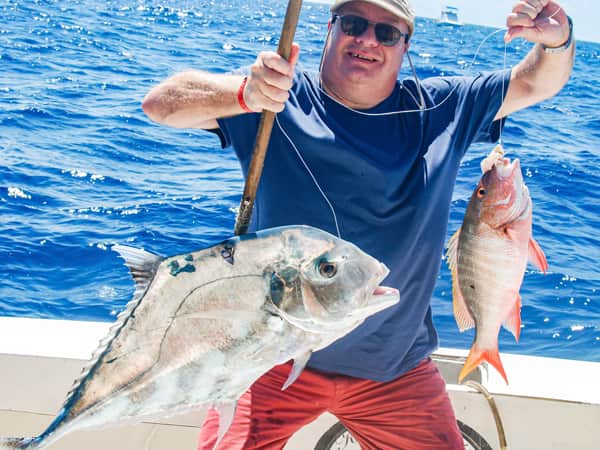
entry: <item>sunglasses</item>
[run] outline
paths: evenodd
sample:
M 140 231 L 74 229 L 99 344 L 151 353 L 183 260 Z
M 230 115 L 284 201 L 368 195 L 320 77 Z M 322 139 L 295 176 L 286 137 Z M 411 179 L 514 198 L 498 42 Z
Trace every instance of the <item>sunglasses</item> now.
M 398 28 L 389 24 L 372 22 L 365 18 L 354 15 L 340 15 L 334 14 L 332 22 L 333 24 L 339 18 L 341 22 L 341 29 L 346 35 L 356 37 L 365 33 L 370 25 L 374 25 L 375 35 L 378 42 L 385 46 L 390 47 L 395 45 L 403 35 L 405 43 L 407 43 L 409 38 L 409 34 L 401 32 Z

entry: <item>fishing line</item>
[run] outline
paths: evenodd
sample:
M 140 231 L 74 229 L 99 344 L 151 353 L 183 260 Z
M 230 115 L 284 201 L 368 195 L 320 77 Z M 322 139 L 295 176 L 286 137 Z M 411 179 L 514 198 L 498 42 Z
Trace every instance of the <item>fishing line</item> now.
M 455 85 L 447 95 L 441 102 L 425 109 L 425 102 L 420 81 L 417 75 L 408 50 L 406 53 L 407 58 L 416 83 L 419 96 L 419 102 L 414 96 L 410 90 L 407 91 L 419 109 L 393 111 L 378 113 L 370 113 L 351 108 L 329 94 L 323 87 L 323 83 L 321 72 L 325 48 L 321 55 L 319 66 L 319 84 L 318 88 L 321 93 L 334 102 L 347 110 L 360 115 L 372 117 L 385 116 L 400 114 L 429 112 L 436 109 L 443 105 L 452 95 L 459 85 Z M 340 231 L 338 219 L 333 205 L 324 191 L 297 147 L 283 128 L 278 118 L 278 114 L 275 114 L 275 122 L 280 130 L 292 147 L 328 206 L 332 214 L 337 236 L 342 239 Z M 487 35 L 479 44 L 470 63 L 464 71 L 470 70 L 474 65 L 484 44 L 493 36 L 498 33 L 507 31 L 507 28 L 501 28 Z M 502 70 L 505 70 L 507 66 L 507 43 L 504 42 L 503 65 Z M 503 147 L 503 135 L 504 127 L 501 122 L 498 143 Z M 504 99 L 506 89 L 505 82 L 501 83 L 501 98 Z M 561 9 L 559 6 L 546 20 L 553 18 Z M 331 32 L 331 26 L 329 26 L 325 40 L 325 44 L 327 43 Z
M 494 398 L 484 386 L 478 382 L 473 380 L 469 380 L 464 383 L 465 385 L 470 387 L 476 390 L 484 396 L 492 413 L 494 420 L 501 450 L 507 450 L 507 442 L 506 435 L 503 424 L 501 416 L 497 405 Z
M 286 138 L 292 147 L 312 179 L 321 195 L 322 195 L 329 208 L 331 211 L 333 218 L 337 235 L 341 240 L 341 235 L 338 222 L 337 215 L 333 206 L 331 202 L 319 184 L 316 178 L 306 162 L 299 151 L 297 147 L 286 132 L 281 125 L 279 121 L 278 114 L 275 115 L 275 120 L 280 130 Z
M 382 116 L 411 113 L 426 112 L 434 110 L 443 105 L 452 95 L 459 85 L 455 86 L 448 94 L 441 102 L 428 108 L 420 107 L 417 109 L 392 111 L 377 113 L 370 113 L 352 108 L 346 105 L 327 93 L 323 86 L 321 75 L 319 89 L 326 97 L 348 110 L 361 115 L 373 117 Z M 482 40 L 477 49 L 470 64 L 466 68 L 465 70 L 470 70 L 475 63 L 482 47 L 489 38 L 498 33 L 507 30 L 506 28 L 502 28 L 491 33 Z M 423 98 L 422 87 L 418 78 L 414 72 L 414 67 L 409 53 L 407 51 L 406 55 L 410 65 L 412 68 L 419 91 L 420 97 Z M 506 62 L 507 46 L 505 42 L 504 47 L 504 70 L 506 67 Z M 419 104 L 415 98 L 415 104 Z M 504 90 L 504 82 L 502 87 Z
M 346 105 L 327 93 L 323 87 L 323 83 L 321 75 L 321 68 L 323 59 L 322 55 L 319 67 L 319 78 L 320 84 L 318 88 L 326 97 L 348 110 L 361 115 L 376 117 L 377 116 L 385 116 L 389 115 L 410 113 L 431 111 L 438 108 L 446 102 L 451 96 L 458 86 L 455 86 L 440 103 L 429 108 L 422 108 L 411 110 L 404 110 L 376 113 L 370 113 L 354 109 Z M 507 27 L 496 30 L 489 34 L 482 40 L 477 49 L 470 64 L 464 70 L 470 70 L 474 65 L 481 49 L 488 39 L 500 32 L 507 32 Z M 405 52 L 412 70 L 419 92 L 420 98 L 423 99 L 421 84 L 416 74 L 409 52 Z M 507 54 L 507 44 L 505 41 L 504 46 L 504 51 L 503 66 L 502 70 L 506 70 Z M 561 9 L 560 7 L 545 19 L 552 19 Z M 502 98 L 504 98 L 505 86 L 502 82 Z M 330 32 L 328 31 L 325 42 L 327 42 Z
M 351 108 L 331 96 L 322 88 L 321 67 L 323 59 L 323 54 L 322 52 L 319 68 L 319 84 L 318 89 L 326 96 L 333 101 L 346 109 L 365 116 L 385 116 L 399 114 L 431 111 L 439 107 L 449 99 L 457 87 L 456 85 L 440 103 L 429 108 L 424 108 L 424 100 L 422 92 L 422 88 L 411 60 L 408 52 L 406 53 L 418 87 L 420 100 L 420 109 L 395 111 L 380 113 L 369 113 Z M 299 150 L 279 121 L 279 115 L 275 113 L 275 122 L 279 129 L 295 152 L 321 195 L 326 203 L 332 215 L 337 236 L 341 239 L 342 238 L 336 211 L 332 203 L 325 192 L 320 185 L 317 179 Z M 493 35 L 507 29 L 499 29 L 487 35 L 479 45 L 467 70 L 471 68 L 474 64 L 484 43 Z M 506 68 L 506 61 L 507 47 L 505 42 L 504 51 L 504 68 Z M 419 104 L 411 91 L 407 91 L 411 96 L 415 102 L 415 104 Z M 504 83 L 502 83 L 502 98 L 504 98 Z M 325 41 L 329 39 L 330 30 L 329 29 Z

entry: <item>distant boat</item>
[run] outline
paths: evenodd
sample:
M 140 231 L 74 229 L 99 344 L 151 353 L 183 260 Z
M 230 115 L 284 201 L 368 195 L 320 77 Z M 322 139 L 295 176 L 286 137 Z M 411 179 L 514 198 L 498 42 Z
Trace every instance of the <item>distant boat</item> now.
M 443 25 L 461 26 L 463 23 L 459 21 L 458 14 L 458 8 L 453 6 L 446 6 L 441 12 L 439 20 L 437 22 L 438 24 Z

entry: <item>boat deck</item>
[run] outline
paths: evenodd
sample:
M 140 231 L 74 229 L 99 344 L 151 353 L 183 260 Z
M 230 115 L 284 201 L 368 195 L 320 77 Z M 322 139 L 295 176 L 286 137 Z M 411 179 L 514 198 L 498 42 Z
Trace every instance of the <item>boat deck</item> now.
M 597 428 L 600 423 L 600 363 L 502 354 L 502 360 L 510 381 L 508 387 L 494 370 L 481 369 L 474 374 L 494 397 L 501 414 L 510 449 L 598 450 Z M 0 436 L 33 436 L 42 432 L 55 416 L 72 384 L 100 340 L 108 331 L 110 323 L 68 321 L 18 318 L 0 318 L 0 432 Z M 150 450 L 195 449 L 202 414 L 196 413 L 158 421 L 110 428 L 110 433 L 105 430 L 78 431 L 66 436 L 49 449 L 54 450 L 96 449 L 117 448 L 121 450 Z M 495 425 L 487 402 L 483 396 L 469 387 L 456 385 L 456 379 L 466 355 L 465 351 L 453 349 L 439 349 L 435 359 L 448 384 L 448 388 L 458 419 L 475 429 L 496 449 L 498 445 Z M 312 448 L 324 431 L 337 421 L 332 415 L 326 414 L 297 433 L 287 445 L 285 450 L 304 450 Z

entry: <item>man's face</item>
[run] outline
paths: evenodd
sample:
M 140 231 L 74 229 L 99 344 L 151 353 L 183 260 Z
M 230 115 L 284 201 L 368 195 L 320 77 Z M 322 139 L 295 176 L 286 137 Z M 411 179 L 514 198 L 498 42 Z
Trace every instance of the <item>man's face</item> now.
M 393 46 L 389 47 L 383 45 L 376 39 L 374 26 L 370 24 L 367 30 L 360 36 L 349 36 L 342 31 L 339 17 L 332 25 L 329 41 L 326 45 L 322 69 L 322 78 L 327 86 L 344 97 L 351 92 L 362 87 L 368 88 L 377 98 L 385 98 L 392 92 L 402 63 L 404 53 L 408 50 L 408 46 L 405 42 L 404 36 Z M 360 1 L 355 1 L 345 5 L 336 12 L 340 15 L 355 15 L 363 17 L 374 23 L 386 23 L 394 26 L 404 33 L 408 33 L 408 25 L 401 19 L 389 12 L 372 4 Z

